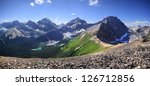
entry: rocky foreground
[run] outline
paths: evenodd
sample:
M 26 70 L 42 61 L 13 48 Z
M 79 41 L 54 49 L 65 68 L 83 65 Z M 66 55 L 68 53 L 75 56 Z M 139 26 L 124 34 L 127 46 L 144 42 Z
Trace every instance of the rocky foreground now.
M 27 58 L 29 59 L 10 57 L 6 57 L 0 56 L 0 68 L 3 69 L 49 69 L 47 68 L 54 69 L 92 69 L 96 68 L 97 69 L 134 69 L 145 69 L 150 68 L 150 42 L 143 42 L 139 40 L 140 41 L 135 41 L 129 44 L 123 45 L 109 50 L 104 52 L 105 53 L 89 55 L 73 57 L 59 58 L 52 59 L 50 58 L 46 59 L 38 58 Z

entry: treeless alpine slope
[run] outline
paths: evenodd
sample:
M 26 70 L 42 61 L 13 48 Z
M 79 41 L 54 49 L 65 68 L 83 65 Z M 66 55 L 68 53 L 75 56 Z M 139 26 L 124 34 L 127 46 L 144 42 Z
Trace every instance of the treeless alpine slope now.
M 24 58 L 8 57 L 0 56 L 0 68 L 3 69 L 49 69 L 47 68 L 54 69 L 93 69 L 132 69 L 145 69 L 150 68 L 150 42 L 142 42 L 142 40 L 138 40 L 131 43 L 122 45 L 123 46 L 116 47 L 106 51 L 102 53 L 93 54 L 89 55 L 79 56 L 74 57 L 58 58 L 53 59 L 51 58 L 46 59 L 38 58 Z

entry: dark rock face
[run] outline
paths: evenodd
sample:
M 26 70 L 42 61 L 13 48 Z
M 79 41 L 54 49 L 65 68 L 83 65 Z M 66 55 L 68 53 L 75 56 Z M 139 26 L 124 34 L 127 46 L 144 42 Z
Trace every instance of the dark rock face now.
M 35 22 L 34 22 L 30 20 L 25 24 L 27 25 L 34 29 L 39 29 L 38 23 L 37 25 Z
M 51 40 L 58 41 L 62 40 L 64 36 L 63 35 L 59 30 L 53 30 L 37 38 L 39 41 L 44 42 Z
M 111 16 L 109 17 L 108 17 L 101 21 L 100 24 L 101 24 L 99 30 L 97 34 L 97 36 L 100 40 L 110 44 L 126 43 L 130 42 L 129 41 L 129 38 L 130 34 L 128 28 L 123 24 L 125 23 L 123 23 L 116 17 Z
M 57 29 L 57 25 L 50 20 L 50 19 L 45 18 L 37 22 L 41 30 L 46 31 L 50 31 L 56 29 Z
M 20 26 L 22 24 L 17 20 L 16 20 L 12 22 L 12 25 L 15 26 Z

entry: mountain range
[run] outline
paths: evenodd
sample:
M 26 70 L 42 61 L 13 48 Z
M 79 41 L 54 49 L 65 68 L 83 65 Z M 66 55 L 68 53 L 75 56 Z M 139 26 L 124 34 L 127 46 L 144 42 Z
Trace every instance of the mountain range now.
M 71 56 L 82 55 L 103 51 L 119 44 L 124 43 L 128 43 L 142 38 L 147 35 L 150 30 L 149 26 L 140 27 L 142 26 L 134 27 L 127 27 L 121 20 L 116 17 L 112 16 L 109 16 L 98 22 L 91 24 L 87 23 L 86 21 L 79 18 L 78 17 L 65 24 L 57 25 L 49 19 L 48 18 L 44 18 L 36 22 L 29 20 L 28 22 L 22 23 L 16 20 L 12 22 L 5 22 L 0 24 L 0 45 L 1 43 L 0 50 L 0 55 L 8 56 L 29 57 L 50 57 L 67 56 Z

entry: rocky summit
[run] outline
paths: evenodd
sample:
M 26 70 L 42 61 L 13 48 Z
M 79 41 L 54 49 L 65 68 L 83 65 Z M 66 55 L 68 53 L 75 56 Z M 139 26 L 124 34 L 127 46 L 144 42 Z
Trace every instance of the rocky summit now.
M 129 32 L 129 28 L 128 30 L 127 25 L 126 27 L 122 21 L 121 23 L 121 19 L 120 21 L 117 17 L 110 16 L 105 18 L 100 22 L 100 25 L 99 30 L 97 36 L 100 40 L 101 40 L 107 43 L 112 44 L 124 43 L 128 43 L 129 41 L 129 34 L 130 36 Z
M 85 29 L 90 26 L 86 21 L 81 19 L 77 17 L 77 18 L 74 19 L 70 21 L 60 29 L 62 32 L 73 32 L 78 31 L 82 29 Z

